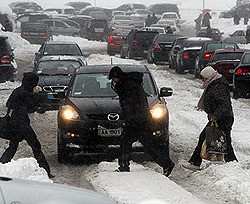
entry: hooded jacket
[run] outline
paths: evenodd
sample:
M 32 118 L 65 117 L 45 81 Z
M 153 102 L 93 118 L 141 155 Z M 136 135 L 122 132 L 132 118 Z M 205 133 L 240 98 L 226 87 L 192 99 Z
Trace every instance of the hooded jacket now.
M 230 96 L 229 85 L 227 80 L 223 76 L 211 82 L 207 87 L 204 93 L 204 109 L 205 111 L 208 115 L 209 119 L 213 118 L 217 120 L 221 120 L 224 118 L 233 116 L 232 106 Z
M 38 107 L 41 100 L 40 96 L 38 94 L 34 93 L 33 92 L 33 88 L 37 86 L 39 79 L 39 77 L 35 74 L 30 72 L 28 73 L 24 73 L 24 76 L 22 81 L 22 85 L 14 90 L 11 94 L 6 104 L 7 108 L 13 110 L 11 117 L 12 119 L 19 120 L 19 119 L 24 120 L 24 122 L 28 120 L 29 122 L 28 115 L 30 113 L 32 113 L 36 111 Z
M 149 107 L 147 99 L 147 94 L 144 90 L 142 86 L 143 78 L 143 73 L 137 72 L 130 72 L 128 73 L 123 73 L 121 77 L 120 78 L 119 82 L 116 83 L 114 87 L 114 91 L 118 94 L 122 110 L 123 120 L 127 123 L 129 123 L 135 125 L 141 124 L 146 122 L 150 120 L 151 115 L 150 114 Z

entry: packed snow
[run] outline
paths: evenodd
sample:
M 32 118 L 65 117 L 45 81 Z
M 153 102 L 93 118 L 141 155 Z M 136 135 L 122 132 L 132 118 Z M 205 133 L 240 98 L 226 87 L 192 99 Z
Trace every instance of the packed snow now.
M 199 134 L 207 122 L 206 114 L 203 112 L 196 111 L 195 107 L 203 91 L 201 81 L 189 75 L 178 75 L 164 66 L 148 65 L 159 87 L 167 86 L 173 88 L 173 96 L 166 98 L 170 115 L 170 149 L 172 149 L 170 156 L 176 164 L 176 166 L 169 178 L 162 175 L 161 169 L 153 162 L 148 162 L 142 165 L 134 162 L 131 165 L 131 172 L 127 173 L 119 173 L 114 171 L 117 167 L 117 160 L 110 162 L 102 162 L 98 164 L 90 165 L 86 173 L 88 178 L 94 186 L 96 190 L 114 199 L 119 203 L 163 204 L 170 203 L 212 203 L 246 203 L 250 203 L 249 197 L 250 193 L 249 174 L 250 162 L 249 151 L 250 153 L 249 104 L 249 100 L 245 99 L 232 100 L 235 117 L 232 133 L 232 144 L 239 162 L 221 163 L 213 163 L 206 161 L 202 162 L 202 171 L 193 172 L 179 167 L 182 163 L 188 160 L 198 141 Z M 5 176 L 50 182 L 44 169 L 39 168 L 34 158 L 21 158 L 6 164 L 0 164 L 0 175 Z M 12 46 L 14 50 L 16 60 L 22 61 L 26 58 L 33 56 L 38 49 L 40 45 L 34 45 L 22 39 L 19 34 L 15 33 L 2 32 L 1 34 L 8 35 Z M 139 61 L 126 59 L 122 59 L 117 56 L 111 57 L 104 54 L 92 54 L 87 58 L 88 64 L 110 64 L 112 58 L 113 64 L 129 63 L 136 64 L 145 63 L 145 61 Z M 54 40 L 63 40 L 76 41 L 84 51 L 92 50 L 98 52 L 106 49 L 106 43 L 90 41 L 77 37 L 54 36 Z M 223 32 L 225 37 L 234 31 L 240 29 L 246 29 L 242 22 L 237 26 L 233 26 L 233 19 L 218 19 L 215 13 L 211 22 L 212 27 L 217 27 Z M 0 90 L 12 90 L 21 84 L 18 82 L 7 82 L 0 84 Z M 183 26 L 187 27 L 191 26 L 194 27 L 194 23 L 193 19 L 198 16 L 198 12 L 193 12 L 191 17 L 187 18 Z M 0 99 L 0 107 L 4 107 L 9 94 L 1 94 Z M 187 10 L 181 10 L 183 18 L 187 16 Z M 250 45 L 239 45 L 242 47 L 250 49 Z M 171 155 L 175 155 L 174 159 Z M 0 148 L 1 152 L 4 150 Z

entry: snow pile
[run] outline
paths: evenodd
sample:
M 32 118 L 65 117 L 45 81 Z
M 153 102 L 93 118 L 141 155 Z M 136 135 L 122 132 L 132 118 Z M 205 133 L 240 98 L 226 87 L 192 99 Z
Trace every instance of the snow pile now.
M 5 164 L 1 164 L 0 162 L 0 175 L 8 177 L 25 179 L 32 180 L 48 182 L 52 183 L 52 182 L 48 177 L 46 172 L 45 169 L 39 167 L 38 163 L 37 162 L 34 158 L 22 158 L 17 160 L 13 160 L 10 162 Z

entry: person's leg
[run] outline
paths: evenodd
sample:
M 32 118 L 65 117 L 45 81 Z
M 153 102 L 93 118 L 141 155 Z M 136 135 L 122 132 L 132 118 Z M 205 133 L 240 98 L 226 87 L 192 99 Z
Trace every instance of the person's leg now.
M 11 161 L 11 160 L 14 156 L 17 150 L 19 143 L 19 141 L 15 139 L 14 139 L 10 141 L 9 146 L 5 151 L 1 157 L 0 160 L 1 163 L 7 163 Z
M 44 168 L 49 175 L 50 173 L 50 169 L 49 164 L 48 164 L 44 155 L 41 149 L 41 145 L 34 131 L 30 125 L 28 124 L 24 125 L 22 127 L 21 133 L 23 137 L 27 142 L 28 144 L 32 149 L 34 156 L 38 163 L 40 167 Z

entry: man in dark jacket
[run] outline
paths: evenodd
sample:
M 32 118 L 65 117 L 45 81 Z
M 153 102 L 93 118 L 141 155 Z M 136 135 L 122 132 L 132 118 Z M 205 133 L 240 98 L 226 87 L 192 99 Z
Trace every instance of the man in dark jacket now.
M 109 75 L 109 79 L 112 79 L 112 86 L 114 91 L 118 94 L 122 111 L 123 118 L 124 122 L 124 126 L 123 133 L 121 137 L 120 146 L 120 157 L 118 158 L 118 162 L 119 166 L 118 171 L 130 171 L 130 155 L 132 150 L 132 146 L 133 142 L 139 140 L 146 149 L 151 156 L 156 162 L 159 165 L 163 168 L 164 175 L 169 176 L 171 172 L 174 167 L 174 163 L 170 160 L 167 147 L 163 148 L 158 142 L 153 135 L 152 126 L 152 119 L 147 99 L 147 94 L 144 90 L 142 86 L 143 78 L 143 73 L 138 72 L 134 72 L 124 73 L 119 66 L 114 66 L 110 71 Z
M 203 77 L 204 85 L 205 90 L 197 106 L 198 110 L 203 110 L 207 113 L 209 122 L 206 126 L 207 126 L 212 122 L 217 122 L 217 123 L 221 130 L 225 133 L 226 137 L 227 147 L 227 151 L 224 158 L 226 162 L 237 161 L 233 148 L 231 144 L 231 135 L 230 137 L 232 127 L 234 120 L 231 101 L 229 88 L 229 84 L 225 77 L 221 75 L 217 72 L 210 66 L 208 66 L 201 71 L 201 76 Z M 202 145 L 206 137 L 205 128 L 200 134 L 198 143 L 192 156 L 187 164 L 183 164 L 183 167 L 193 170 L 199 170 L 202 162 L 202 159 L 200 155 Z
M 25 73 L 22 81 L 22 85 L 14 90 L 11 94 L 6 104 L 7 108 L 13 111 L 12 112 L 9 124 L 9 133 L 12 139 L 10 141 L 9 146 L 5 151 L 0 159 L 0 162 L 7 163 L 11 161 L 15 154 L 17 150 L 19 144 L 22 140 L 26 140 L 29 145 L 32 149 L 35 158 L 39 164 L 39 166 L 45 169 L 48 174 L 49 178 L 55 177 L 50 173 L 50 168 L 41 149 L 41 145 L 34 131 L 30 125 L 30 120 L 28 114 L 32 113 L 38 110 L 39 102 L 43 101 L 42 97 L 37 94 L 39 92 L 36 86 L 38 85 L 39 78 L 36 74 L 29 72 L 30 73 Z
M 204 15 L 203 19 L 202 20 L 202 25 L 203 27 L 207 27 L 210 26 L 210 19 L 212 18 L 209 12 L 206 12 Z

